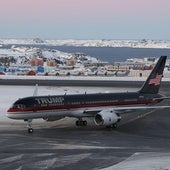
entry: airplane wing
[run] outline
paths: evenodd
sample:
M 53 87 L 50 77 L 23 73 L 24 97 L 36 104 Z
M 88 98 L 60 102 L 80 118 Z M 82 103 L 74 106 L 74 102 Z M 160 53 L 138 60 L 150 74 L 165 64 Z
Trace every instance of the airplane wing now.
M 164 96 L 166 97 L 154 98 L 152 99 L 154 100 L 161 100 L 170 99 L 170 97 L 168 97 Z
M 111 110 L 116 112 L 117 111 L 126 111 L 124 112 L 131 110 L 135 110 L 150 109 L 161 109 L 170 108 L 170 106 L 155 106 L 150 105 L 146 106 L 130 106 L 116 107 L 112 107 L 105 109 L 107 108 L 99 108 L 101 109 L 97 108 L 99 109 L 94 108 L 85 110 L 84 111 L 83 113 L 88 115 L 92 115 L 91 116 L 104 110 L 107 111 L 111 111 Z
M 144 109 L 159 109 L 170 108 L 170 106 L 134 106 L 136 107 L 132 106 L 127 106 L 129 107 L 117 107 L 112 109 L 116 111 L 123 110 L 131 110 Z
M 134 106 L 127 106 L 123 107 L 113 107 L 103 109 L 101 107 L 100 110 L 86 110 L 84 113 L 84 117 L 94 117 L 94 121 L 96 125 L 101 125 L 110 126 L 108 125 L 115 127 L 117 126 L 117 121 L 118 123 L 121 119 L 121 114 L 124 114 L 130 111 L 140 109 L 159 109 L 170 108 L 170 106 Z

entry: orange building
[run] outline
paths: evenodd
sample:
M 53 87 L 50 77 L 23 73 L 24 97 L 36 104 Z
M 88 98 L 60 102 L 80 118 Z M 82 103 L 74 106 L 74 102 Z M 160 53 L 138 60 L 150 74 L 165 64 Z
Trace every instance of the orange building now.
M 37 58 L 30 60 L 29 63 L 31 66 L 39 66 L 39 65 L 43 66 L 44 62 L 43 63 L 43 59 L 35 59 Z
M 56 65 L 56 61 L 54 60 L 48 60 L 47 62 L 47 66 L 55 67 Z
M 73 58 L 69 59 L 66 60 L 66 65 L 69 66 L 75 66 L 77 62 L 77 60 Z

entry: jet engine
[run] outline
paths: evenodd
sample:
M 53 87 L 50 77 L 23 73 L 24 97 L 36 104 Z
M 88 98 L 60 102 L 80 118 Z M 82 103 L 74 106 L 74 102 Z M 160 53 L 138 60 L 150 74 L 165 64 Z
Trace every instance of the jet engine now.
M 103 126 L 109 126 L 114 124 L 120 121 L 121 119 L 121 117 L 116 114 L 113 110 L 104 110 L 102 111 L 97 114 L 96 115 L 94 119 L 95 124 L 99 126 L 105 125 Z

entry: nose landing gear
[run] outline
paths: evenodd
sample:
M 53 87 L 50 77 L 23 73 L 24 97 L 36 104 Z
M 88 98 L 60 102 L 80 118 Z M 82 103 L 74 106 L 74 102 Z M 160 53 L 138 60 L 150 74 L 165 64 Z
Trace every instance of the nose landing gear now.
M 32 125 L 32 120 L 31 119 L 27 120 L 24 120 L 28 122 L 27 123 L 28 133 L 33 133 L 33 129 L 31 125 Z

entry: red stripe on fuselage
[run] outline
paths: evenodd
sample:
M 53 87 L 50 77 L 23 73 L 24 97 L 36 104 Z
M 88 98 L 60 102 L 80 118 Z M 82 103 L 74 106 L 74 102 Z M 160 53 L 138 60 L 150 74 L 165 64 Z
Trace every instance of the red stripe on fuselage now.
M 57 111 L 60 110 L 78 109 L 84 108 L 88 108 L 103 107 L 116 106 L 114 107 L 119 106 L 136 105 L 142 105 L 153 104 L 157 103 L 157 101 L 149 100 L 147 101 L 135 101 L 131 102 L 133 101 L 126 102 L 128 101 L 124 102 L 110 103 L 105 103 L 91 104 L 87 104 L 73 105 L 69 105 L 53 106 L 47 106 L 37 107 L 21 108 L 11 108 L 6 112 L 31 112 L 42 111 L 57 110 Z

